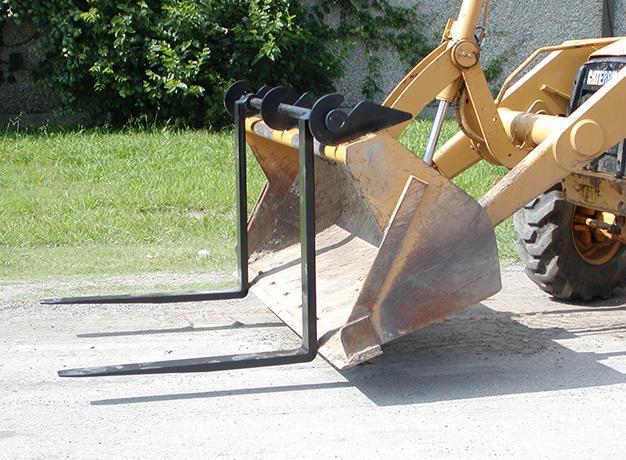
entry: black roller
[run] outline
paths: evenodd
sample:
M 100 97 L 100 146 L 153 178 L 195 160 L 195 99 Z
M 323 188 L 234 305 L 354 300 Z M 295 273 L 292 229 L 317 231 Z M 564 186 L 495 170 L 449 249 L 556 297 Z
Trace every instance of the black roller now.
M 297 120 L 281 113 L 279 109 L 281 104 L 291 105 L 297 100 L 289 88 L 280 86 L 272 89 L 262 98 L 261 111 L 262 118 L 266 125 L 275 130 L 284 130 L 292 128 L 297 122 Z
M 245 80 L 239 80 L 231 85 L 225 94 L 224 100 L 224 104 L 226 109 L 231 116 L 234 116 L 234 112 L 235 104 L 238 101 L 244 96 L 252 93 L 251 89 L 251 85 L 249 81 Z
M 327 117 L 342 105 L 345 100 L 344 96 L 335 93 L 324 96 L 316 101 L 311 111 L 310 118 L 311 131 L 316 139 L 321 143 L 325 145 L 330 145 L 334 143 L 337 134 L 336 130 L 330 131 L 327 127 Z M 331 118 L 335 118 L 339 116 L 336 112 Z

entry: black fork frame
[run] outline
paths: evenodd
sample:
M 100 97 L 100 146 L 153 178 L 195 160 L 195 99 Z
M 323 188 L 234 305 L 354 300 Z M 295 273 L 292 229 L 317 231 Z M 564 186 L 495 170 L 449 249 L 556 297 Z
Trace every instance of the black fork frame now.
M 408 121 L 412 118 L 411 114 L 365 101 L 360 103 L 347 113 L 342 108 L 343 96 L 331 94 L 322 97 L 313 103 L 309 96 L 304 95 L 296 100 L 287 88 L 262 88 L 255 94 L 251 93 L 249 82 L 243 80 L 234 83 L 225 94 L 225 106 L 235 120 L 238 161 L 237 166 L 237 251 L 239 282 L 238 289 L 218 292 L 183 293 L 65 298 L 42 301 L 45 304 L 150 304 L 240 299 L 248 296 L 250 285 L 248 268 L 248 226 L 246 156 L 246 117 L 259 113 L 268 128 L 279 130 L 289 129 L 297 124 L 299 132 L 300 240 L 301 246 L 302 313 L 302 343 L 299 349 L 234 355 L 64 370 L 58 372 L 61 377 L 74 377 L 203 372 L 281 365 L 312 361 L 318 353 L 316 275 L 314 160 L 315 151 L 314 138 L 322 144 L 334 145 Z
M 318 350 L 317 323 L 315 221 L 314 160 L 314 139 L 310 129 L 309 111 L 284 110 L 284 115 L 297 119 L 299 134 L 300 239 L 301 244 L 302 316 L 303 329 L 301 347 L 297 349 L 257 353 L 117 365 L 110 366 L 62 370 L 57 373 L 62 377 L 85 377 L 177 373 L 207 372 L 282 365 L 309 362 L 316 358 Z M 220 292 L 166 294 L 156 294 L 137 296 L 106 296 L 58 299 L 43 301 L 47 304 L 99 304 L 191 302 L 236 299 L 245 298 L 249 292 L 247 211 L 246 134 L 245 120 L 255 104 L 252 96 L 245 96 L 236 102 L 234 110 L 238 158 L 237 163 L 237 249 L 239 289 Z

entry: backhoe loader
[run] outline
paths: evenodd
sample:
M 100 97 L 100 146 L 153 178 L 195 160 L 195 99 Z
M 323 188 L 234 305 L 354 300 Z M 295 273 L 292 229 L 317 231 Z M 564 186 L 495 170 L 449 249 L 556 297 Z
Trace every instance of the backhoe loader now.
M 530 278 L 552 296 L 573 301 L 610 296 L 626 283 L 626 191 L 625 170 L 626 38 L 605 38 L 571 41 L 537 50 L 508 77 L 495 100 L 481 66 L 481 51 L 489 10 L 489 1 L 463 0 L 457 20 L 449 20 L 440 45 L 408 73 L 381 105 L 367 102 L 346 109 L 342 95 L 330 94 L 315 100 L 307 94 L 297 97 L 284 87 L 253 89 L 245 80 L 234 83 L 225 96 L 226 107 L 234 118 L 237 145 L 239 288 L 224 292 L 166 294 L 139 296 L 66 298 L 45 302 L 70 304 L 187 302 L 242 298 L 252 292 L 303 339 L 299 349 L 242 355 L 209 357 L 65 370 L 58 374 L 69 377 L 212 371 L 288 364 L 313 360 L 319 353 L 337 368 L 351 367 L 382 354 L 383 345 L 495 295 L 502 287 L 494 227 L 515 214 L 519 252 Z M 453 178 L 482 161 L 505 166 L 509 172 L 478 202 L 450 182 Z M 439 104 L 423 159 L 401 145 L 396 139 L 433 99 Z M 246 183 L 246 151 L 249 146 L 268 181 L 248 219 Z M 439 149 L 435 149 L 449 108 L 455 108 L 460 131 Z

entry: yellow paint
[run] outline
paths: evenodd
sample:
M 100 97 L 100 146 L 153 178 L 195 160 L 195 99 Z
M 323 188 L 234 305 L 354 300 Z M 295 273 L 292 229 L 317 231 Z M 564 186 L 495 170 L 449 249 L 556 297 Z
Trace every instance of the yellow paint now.
M 574 78 L 579 67 L 592 56 L 609 56 L 626 54 L 626 38 L 606 38 L 568 41 L 560 45 L 543 47 L 531 54 L 506 80 L 497 99 L 493 99 L 479 60 L 481 49 L 473 39 L 483 2 L 479 0 L 463 0 L 458 19 L 448 22 L 441 44 L 411 70 L 384 101 L 385 106 L 409 112 L 416 116 L 435 98 L 444 99 L 457 104 L 461 131 L 435 154 L 435 166 L 443 176 L 452 178 L 481 160 L 506 166 L 512 171 L 481 200 L 495 225 L 508 217 L 525 203 L 603 152 L 626 135 L 619 116 L 626 94 L 620 85 L 624 85 L 625 70 L 617 75 L 570 117 L 565 117 Z M 323 154 L 328 160 L 350 165 L 350 152 L 363 143 L 375 142 L 383 133 L 375 133 L 353 142 L 324 148 Z M 292 149 L 297 129 L 271 133 L 271 140 Z M 385 130 L 389 139 L 396 139 L 409 123 Z M 252 132 L 259 119 L 255 117 L 247 121 L 247 129 Z M 520 77 L 536 59 L 547 54 L 537 65 Z

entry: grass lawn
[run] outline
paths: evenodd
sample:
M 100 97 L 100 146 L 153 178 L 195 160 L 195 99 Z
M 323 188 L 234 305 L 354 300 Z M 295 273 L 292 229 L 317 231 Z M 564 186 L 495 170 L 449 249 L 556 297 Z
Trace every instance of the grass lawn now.
M 233 138 L 230 133 L 210 133 L 202 131 L 174 132 L 168 131 L 107 133 L 87 131 L 83 132 L 27 134 L 6 133 L 0 136 L 0 279 L 59 277 L 75 275 L 157 272 L 196 273 L 232 270 L 235 266 L 234 155 Z M 504 172 L 500 168 L 482 164 L 457 179 L 456 183 L 477 198 Z M 413 151 L 420 152 L 425 144 L 429 123 L 417 122 L 403 135 L 403 142 Z M 509 222 L 497 229 L 502 258 L 513 258 L 514 232 Z M 251 197 L 257 197 L 265 179 L 255 163 L 251 160 L 249 191 Z M 445 137 L 454 135 L 454 124 L 446 125 Z M 198 258 L 197 252 L 204 249 L 210 257 Z

